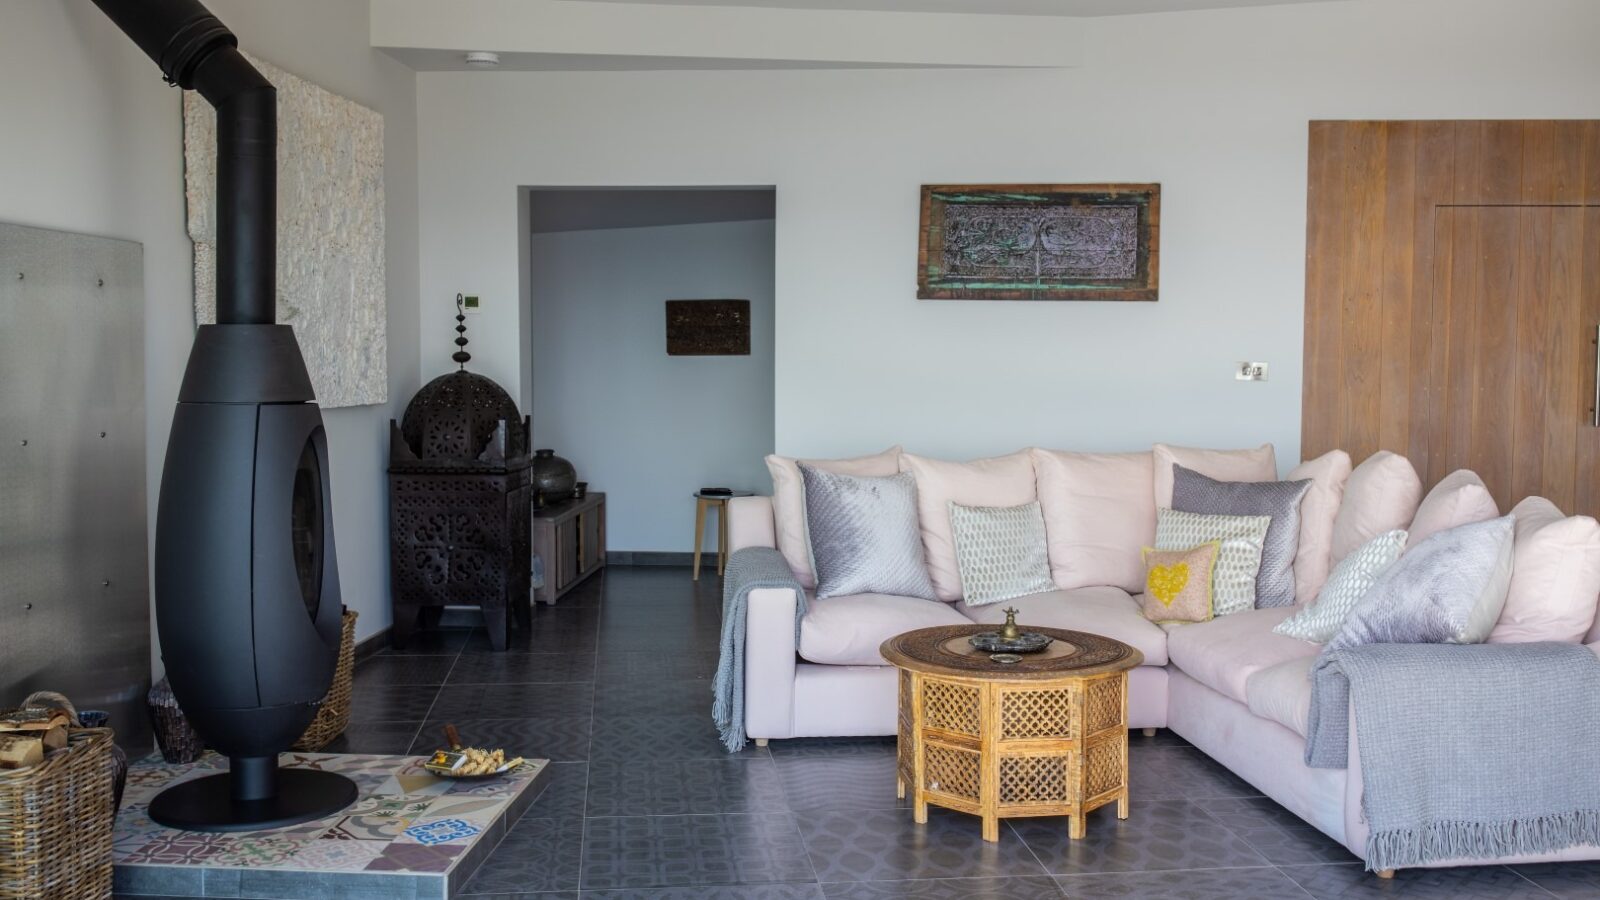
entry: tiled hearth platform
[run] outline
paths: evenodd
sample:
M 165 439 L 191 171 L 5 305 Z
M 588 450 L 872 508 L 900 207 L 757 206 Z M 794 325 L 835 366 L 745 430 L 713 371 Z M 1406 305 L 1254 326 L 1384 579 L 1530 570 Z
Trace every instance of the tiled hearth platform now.
M 113 842 L 117 896 L 300 898 L 326 897 L 425 900 L 455 896 L 539 793 L 531 788 L 548 765 L 544 760 L 530 761 L 504 777 L 460 782 L 438 778 L 421 770 L 416 756 L 340 755 L 291 753 L 281 756 L 281 765 L 335 771 L 354 779 L 361 793 L 355 804 L 335 815 L 290 828 L 227 834 L 183 832 L 157 826 L 145 812 L 151 799 L 168 786 L 226 768 L 226 761 L 212 753 L 193 765 L 167 765 L 157 757 L 134 764 L 131 771 Z

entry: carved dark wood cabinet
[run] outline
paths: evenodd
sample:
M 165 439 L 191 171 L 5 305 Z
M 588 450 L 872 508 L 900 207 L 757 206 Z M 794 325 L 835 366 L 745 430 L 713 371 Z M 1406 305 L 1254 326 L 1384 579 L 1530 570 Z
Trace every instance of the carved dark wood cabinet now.
M 391 420 L 390 499 L 391 586 L 394 618 L 393 643 L 404 648 L 421 617 L 434 624 L 444 606 L 480 606 L 494 650 L 503 650 L 513 615 L 521 628 L 530 627 L 530 531 L 529 424 L 503 389 L 492 380 L 463 369 L 432 380 L 411 400 L 399 425 Z

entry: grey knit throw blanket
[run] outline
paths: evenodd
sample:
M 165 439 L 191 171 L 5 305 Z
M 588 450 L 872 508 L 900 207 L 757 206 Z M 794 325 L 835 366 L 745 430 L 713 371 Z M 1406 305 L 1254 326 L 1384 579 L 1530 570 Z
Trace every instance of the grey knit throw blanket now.
M 1313 666 L 1306 763 L 1312 767 L 1341 768 L 1347 766 L 1350 705 L 1354 706 L 1363 783 L 1362 812 L 1369 829 L 1365 852 L 1368 869 L 1385 870 L 1449 859 L 1479 859 L 1550 852 L 1577 845 L 1600 845 L 1600 658 L 1584 646 L 1555 643 L 1520 644 L 1371 644 L 1325 654 Z
M 806 609 L 806 595 L 779 550 L 752 546 L 733 553 L 725 566 L 719 662 L 713 684 L 713 717 L 725 746 L 730 754 L 740 751 L 746 744 L 744 685 L 746 619 L 748 596 L 752 590 L 764 588 L 791 588 L 797 595 L 795 626 L 797 640 L 800 620 Z

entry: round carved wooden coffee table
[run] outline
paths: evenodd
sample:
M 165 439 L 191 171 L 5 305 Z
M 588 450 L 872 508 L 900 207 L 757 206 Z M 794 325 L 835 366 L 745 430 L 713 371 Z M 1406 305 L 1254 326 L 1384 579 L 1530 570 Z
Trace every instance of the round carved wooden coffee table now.
M 1054 639 L 1050 647 L 1012 664 L 997 663 L 967 642 L 972 635 L 996 629 L 990 625 L 930 627 L 898 635 L 880 645 L 882 656 L 899 669 L 898 791 L 901 798 L 912 788 L 915 822 L 926 823 L 929 804 L 982 816 L 982 839 L 997 842 L 1000 818 L 1070 815 L 1069 837 L 1076 839 L 1085 835 L 1085 815 L 1115 801 L 1119 819 L 1128 816 L 1127 672 L 1144 662 L 1140 651 L 1121 642 L 1089 633 L 1027 626 Z

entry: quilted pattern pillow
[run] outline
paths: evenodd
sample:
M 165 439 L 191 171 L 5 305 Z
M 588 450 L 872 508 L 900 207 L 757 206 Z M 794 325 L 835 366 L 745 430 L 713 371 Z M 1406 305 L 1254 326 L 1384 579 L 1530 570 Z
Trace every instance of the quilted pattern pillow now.
M 1300 536 L 1300 504 L 1312 484 L 1311 480 L 1246 482 L 1216 480 L 1175 463 L 1172 509 L 1186 512 L 1231 515 L 1264 515 L 1272 518 L 1263 546 L 1253 605 L 1258 608 L 1292 606 L 1295 602 L 1294 564 Z
M 1274 633 L 1314 643 L 1327 643 L 1339 630 L 1347 616 L 1385 570 L 1399 558 L 1404 547 L 1407 535 L 1404 530 L 1392 530 L 1374 538 L 1340 561 L 1314 601 L 1274 628 Z
M 829 472 L 800 462 L 812 558 L 817 578 L 816 594 L 819 598 L 868 593 L 935 599 L 924 560 L 917 513 L 915 481 L 908 473 L 884 477 L 859 477 Z
M 1434 535 L 1407 551 L 1381 575 L 1349 615 L 1338 633 L 1324 646 L 1324 653 L 1370 643 L 1481 643 L 1489 636 L 1504 606 L 1512 573 L 1514 516 L 1507 516 L 1452 528 Z
M 1257 575 L 1261 564 L 1262 550 L 1271 521 L 1269 516 L 1204 515 L 1159 508 L 1155 547 L 1159 550 L 1183 550 L 1212 541 L 1220 541 L 1220 547 L 1213 571 L 1212 607 L 1214 615 L 1219 616 L 1245 611 L 1254 608 Z
M 1159 550 L 1144 547 L 1143 556 L 1146 572 L 1142 611 L 1146 618 L 1159 624 L 1202 622 L 1213 618 L 1212 591 L 1213 571 L 1221 546 L 1220 542 L 1212 541 L 1184 550 Z
M 1053 590 L 1043 515 L 1038 502 L 1009 507 L 985 507 L 963 506 L 950 501 L 948 506 L 964 599 L 970 607 Z

